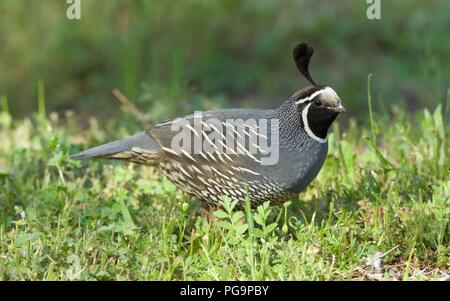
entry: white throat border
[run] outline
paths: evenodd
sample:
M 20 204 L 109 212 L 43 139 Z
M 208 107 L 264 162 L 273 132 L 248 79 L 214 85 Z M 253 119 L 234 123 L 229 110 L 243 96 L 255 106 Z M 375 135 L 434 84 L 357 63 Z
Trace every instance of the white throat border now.
M 311 105 L 311 103 L 310 103 L 303 109 L 302 114 L 302 118 L 304 129 L 308 135 L 310 137 L 316 141 L 323 144 L 324 143 L 326 143 L 328 138 L 321 138 L 315 135 L 310 128 L 309 125 L 307 118 L 308 112 Z

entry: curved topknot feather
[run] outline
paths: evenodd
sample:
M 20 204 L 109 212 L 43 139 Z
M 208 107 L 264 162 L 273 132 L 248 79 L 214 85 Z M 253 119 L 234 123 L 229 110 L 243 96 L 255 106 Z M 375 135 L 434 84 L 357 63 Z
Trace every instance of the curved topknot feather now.
M 309 65 L 310 59 L 314 53 L 314 49 L 306 44 L 307 43 L 300 43 L 294 48 L 293 53 L 293 57 L 295 62 L 298 69 L 302 74 L 311 84 L 316 85 L 317 85 L 313 79 L 312 78 L 309 71 Z

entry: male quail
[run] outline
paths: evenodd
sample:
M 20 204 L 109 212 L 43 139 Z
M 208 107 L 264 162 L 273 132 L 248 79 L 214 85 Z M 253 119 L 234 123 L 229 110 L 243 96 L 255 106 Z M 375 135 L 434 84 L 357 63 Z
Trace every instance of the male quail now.
M 141 164 L 158 166 L 167 177 L 183 190 L 213 205 L 217 205 L 219 198 L 224 195 L 239 200 L 240 207 L 248 195 L 252 208 L 266 201 L 276 204 L 284 201 L 292 195 L 303 191 L 316 176 L 324 163 L 328 149 L 327 136 L 328 129 L 339 113 L 345 111 L 340 99 L 334 90 L 327 86 L 316 84 L 309 73 L 309 62 L 314 50 L 302 42 L 293 49 L 293 57 L 298 69 L 312 85 L 298 91 L 278 108 L 273 110 L 245 109 L 231 109 L 200 112 L 181 118 L 161 123 L 133 136 L 96 147 L 74 155 L 73 159 L 99 158 L 123 160 Z

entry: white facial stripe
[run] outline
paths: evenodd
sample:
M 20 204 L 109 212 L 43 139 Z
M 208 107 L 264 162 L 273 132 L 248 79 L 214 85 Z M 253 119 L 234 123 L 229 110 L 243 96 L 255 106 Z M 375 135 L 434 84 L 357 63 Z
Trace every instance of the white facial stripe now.
M 310 95 L 309 97 L 303 98 L 295 102 L 297 105 L 309 101 L 313 99 L 318 95 L 322 93 L 325 90 L 323 89 L 318 91 L 317 91 Z
M 331 101 L 338 99 L 339 99 L 338 95 L 336 93 L 333 89 L 329 87 L 325 87 L 325 88 L 315 92 L 308 97 L 301 99 L 295 102 L 297 104 L 296 105 L 304 103 L 308 101 L 310 101 L 316 97 L 317 95 L 322 94 L 323 99 L 325 99 Z
M 309 126 L 307 118 L 309 108 L 311 105 L 311 103 L 310 103 L 303 109 L 302 113 L 302 117 L 304 128 L 307 134 L 313 139 L 320 143 L 325 143 L 327 142 L 327 138 L 321 138 L 316 136 L 312 131 Z

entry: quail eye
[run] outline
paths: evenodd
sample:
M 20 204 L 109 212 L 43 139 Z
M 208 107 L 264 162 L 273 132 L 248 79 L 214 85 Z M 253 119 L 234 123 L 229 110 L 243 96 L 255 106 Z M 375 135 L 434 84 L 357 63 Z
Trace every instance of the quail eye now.
M 314 104 L 319 107 L 322 106 L 322 102 L 318 99 L 316 99 L 315 101 L 314 99 Z

